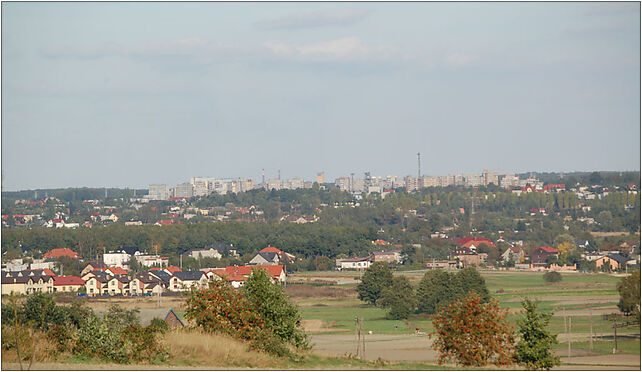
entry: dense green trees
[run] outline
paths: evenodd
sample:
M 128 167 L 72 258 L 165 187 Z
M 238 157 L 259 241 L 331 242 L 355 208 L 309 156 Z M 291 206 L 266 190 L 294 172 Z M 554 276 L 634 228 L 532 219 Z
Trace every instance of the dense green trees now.
M 420 282 L 417 291 L 417 301 L 418 311 L 429 314 L 434 314 L 442 307 L 463 296 L 473 291 L 477 293 L 483 301 L 487 302 L 490 297 L 485 281 L 479 274 L 476 269 L 469 267 L 454 273 L 449 272 L 442 270 L 432 270 L 426 273 Z
M 373 305 L 376 305 L 378 300 L 382 297 L 384 289 L 392 285 L 393 279 L 393 275 L 388 264 L 384 262 L 375 262 L 366 270 L 361 279 L 361 281 L 357 286 L 358 299 Z
M 378 301 L 378 304 L 382 307 L 390 309 L 386 316 L 388 319 L 406 319 L 415 311 L 416 305 L 416 298 L 414 289 L 408 280 L 405 276 L 394 277 L 390 286 L 383 289 L 381 296 Z

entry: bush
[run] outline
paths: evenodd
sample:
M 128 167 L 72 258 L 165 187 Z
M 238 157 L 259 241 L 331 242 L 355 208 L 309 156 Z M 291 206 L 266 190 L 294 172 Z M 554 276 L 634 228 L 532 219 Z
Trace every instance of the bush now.
M 436 337 L 434 347 L 439 353 L 439 365 L 450 360 L 464 366 L 484 366 L 490 363 L 497 365 L 510 364 L 513 360 L 514 340 L 512 327 L 506 319 L 508 311 L 500 308 L 498 303 L 495 299 L 488 303 L 483 303 L 483 298 L 473 292 L 443 308 L 435 316 L 433 320 L 435 331 L 429 337 Z
M 544 281 L 548 282 L 549 283 L 553 283 L 560 282 L 562 279 L 562 275 L 558 272 L 554 271 L 550 271 L 546 273 L 543 276 Z
M 294 355 L 287 345 L 283 340 L 267 329 L 264 329 L 256 333 L 255 338 L 250 341 L 250 349 L 268 352 L 270 354 L 274 355 L 278 357 L 287 357 L 291 359 L 294 358 Z
M 167 322 L 165 320 L 158 318 L 153 318 L 150 323 L 150 327 L 156 328 L 155 329 L 155 330 L 161 333 L 165 333 L 169 330 L 169 326 Z
M 195 322 L 197 326 L 201 326 L 206 332 L 220 332 L 244 340 L 250 340 L 255 338 L 255 333 L 266 327 L 265 321 L 252 307 L 240 291 L 236 291 L 232 286 L 221 280 L 211 283 L 208 289 L 190 292 L 190 296 L 186 302 L 185 316 L 187 320 Z
M 54 344 L 56 351 L 61 352 L 65 352 L 71 350 L 73 342 L 74 331 L 68 326 L 54 325 L 47 331 L 46 335 L 48 340 Z

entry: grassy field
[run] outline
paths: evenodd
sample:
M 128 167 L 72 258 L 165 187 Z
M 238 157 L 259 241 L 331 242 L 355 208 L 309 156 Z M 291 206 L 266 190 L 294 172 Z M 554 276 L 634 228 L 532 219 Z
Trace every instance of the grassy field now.
M 550 284 L 544 281 L 542 272 L 517 272 L 483 271 L 482 275 L 485 279 L 492 296 L 500 302 L 500 306 L 510 310 L 509 320 L 514 324 L 521 315 L 521 300 L 526 297 L 538 300 L 540 310 L 555 313 L 548 328 L 564 343 L 557 346 L 560 352 L 567 349 L 567 342 L 570 338 L 573 355 L 596 356 L 612 353 L 612 338 L 613 330 L 611 321 L 603 319 L 602 314 L 618 313 L 617 304 L 619 296 L 615 286 L 622 278 L 605 274 L 564 273 L 562 282 Z M 365 329 L 372 341 L 387 343 L 386 347 L 395 348 L 392 337 L 415 334 L 417 328 L 423 334 L 429 334 L 433 329 L 430 317 L 418 314 L 405 321 L 385 320 L 385 310 L 365 305 L 357 299 L 356 293 L 343 292 L 340 298 L 325 296 L 302 296 L 303 289 L 299 288 L 298 295 L 292 297 L 299 305 L 310 334 L 317 343 L 315 347 L 319 352 L 339 355 L 342 351 L 346 353 L 353 349 L 355 329 L 355 316 L 365 319 Z M 617 330 L 619 335 L 628 335 L 632 337 L 618 341 L 618 354 L 639 355 L 640 343 L 640 326 Z M 305 276 L 333 281 L 333 273 L 344 278 L 358 276 L 360 273 L 334 272 L 311 272 L 297 275 L 299 282 L 305 282 Z M 402 272 L 415 284 L 421 279 L 425 271 Z M 324 286 L 325 294 L 331 293 L 332 288 L 344 290 L 355 288 L 355 284 Z M 595 341 L 593 351 L 588 348 L 591 326 Z M 436 357 L 427 352 L 424 361 L 435 362 Z M 398 355 L 409 355 L 406 350 L 399 349 Z M 564 331 L 570 322 L 571 326 L 570 334 Z M 386 340 L 384 335 L 390 335 L 392 340 Z

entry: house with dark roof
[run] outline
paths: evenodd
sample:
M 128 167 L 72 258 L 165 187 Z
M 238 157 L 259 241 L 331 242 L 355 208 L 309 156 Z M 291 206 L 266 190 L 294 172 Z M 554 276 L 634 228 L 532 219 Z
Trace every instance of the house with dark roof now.
M 144 273 L 139 273 L 130 281 L 129 288 L 129 293 L 132 295 L 139 295 L 149 293 L 156 294 L 164 292 L 165 286 L 162 280 L 148 272 L 142 272 Z
M 525 253 L 522 247 L 514 246 L 510 246 L 501 256 L 502 261 L 504 262 L 508 262 L 512 260 L 513 263 L 516 263 L 523 262 L 525 257 Z
M 275 252 L 259 252 L 256 256 L 249 261 L 249 265 L 275 265 L 279 264 L 279 255 Z
M 54 276 L 45 275 L 43 271 L 24 271 L 8 272 L 2 272 L 2 294 L 8 294 L 12 293 L 25 294 L 40 292 L 45 293 L 53 293 Z
M 174 273 L 169 282 L 169 290 L 175 292 L 180 292 L 190 290 L 191 288 L 202 289 L 207 288 L 208 284 L 208 279 L 204 271 L 179 271 Z
M 627 260 L 626 258 L 618 254 L 609 253 L 609 254 L 603 256 L 595 260 L 597 270 L 617 271 L 618 270 L 624 269 L 626 264 Z
M 159 279 L 162 283 L 165 288 L 168 288 L 170 283 L 170 279 L 174 276 L 171 274 L 164 270 L 150 270 L 148 273 L 153 276 Z
M 221 243 L 215 243 L 217 244 L 206 245 L 203 249 L 197 250 L 193 250 L 189 251 L 188 256 L 198 259 L 202 258 L 211 257 L 219 259 L 227 255 L 238 257 L 238 254 L 236 249 L 233 245 Z
M 533 266 L 547 266 L 547 261 L 550 256 L 556 256 L 558 253 L 557 249 L 549 246 L 541 246 L 535 249 L 534 249 L 531 255 L 531 262 Z

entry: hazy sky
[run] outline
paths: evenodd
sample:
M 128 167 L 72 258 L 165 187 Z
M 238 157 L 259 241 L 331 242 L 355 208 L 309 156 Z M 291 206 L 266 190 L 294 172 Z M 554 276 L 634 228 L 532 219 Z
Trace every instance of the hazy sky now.
M 302 177 L 308 181 L 324 169 L 327 181 L 353 172 L 358 175 L 416 174 L 416 152 L 422 153 L 422 174 L 433 175 L 477 171 L 487 168 L 501 172 L 597 170 L 640 170 L 640 3 L 52 3 L 2 3 L 2 171 L 5 190 L 75 186 L 144 187 L 151 183 L 181 184 L 193 176 L 260 178 L 263 167 L 267 177 Z

